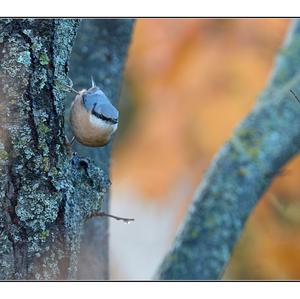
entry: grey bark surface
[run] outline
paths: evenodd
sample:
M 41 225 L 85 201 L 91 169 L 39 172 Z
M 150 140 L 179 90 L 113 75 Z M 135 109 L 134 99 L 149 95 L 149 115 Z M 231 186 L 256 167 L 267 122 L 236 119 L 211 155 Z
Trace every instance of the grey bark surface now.
M 300 106 L 288 90 L 292 89 L 296 94 L 300 95 L 300 23 L 297 19 L 292 26 L 283 47 L 278 56 L 270 79 L 266 88 L 259 98 L 254 108 L 234 132 L 232 136 L 216 156 L 204 177 L 194 197 L 193 202 L 181 227 L 172 248 L 165 258 L 158 271 L 156 278 L 165 280 L 182 279 L 219 279 L 230 257 L 234 246 L 239 237 L 247 218 L 274 177 L 287 161 L 297 154 L 300 148 Z
M 0 174 L 1 178 L 0 189 L 0 279 L 76 279 L 78 257 L 82 230 L 85 222 L 94 213 L 100 210 L 109 183 L 101 169 L 93 165 L 88 159 L 69 155 L 64 132 L 64 108 L 65 86 L 68 82 L 68 62 L 79 23 L 77 19 L 0 19 Z
M 83 20 L 80 27 L 71 57 L 70 68 L 70 78 L 72 79 L 75 89 L 89 88 L 91 85 L 91 77 L 92 75 L 96 83 L 110 99 L 115 106 L 118 107 L 119 96 L 122 79 L 122 74 L 126 59 L 128 47 L 130 42 L 133 26 L 133 20 L 127 19 L 95 19 L 93 20 Z M 109 243 L 108 222 L 108 218 L 102 217 L 92 219 L 86 223 L 82 240 L 79 263 L 78 279 L 88 279 L 101 280 L 110 278 L 108 270 L 109 266 L 108 247 Z M 103 169 L 106 175 L 108 176 L 110 164 L 110 157 L 112 141 L 107 146 L 100 148 L 93 148 L 87 147 L 75 142 L 73 149 L 81 155 L 91 157 L 95 164 Z M 104 198 L 103 210 L 107 211 L 109 207 L 109 191 Z M 69 96 L 67 105 L 69 108 L 73 96 Z M 68 128 L 68 135 L 71 136 L 70 128 Z M 69 111 L 65 111 L 67 120 Z

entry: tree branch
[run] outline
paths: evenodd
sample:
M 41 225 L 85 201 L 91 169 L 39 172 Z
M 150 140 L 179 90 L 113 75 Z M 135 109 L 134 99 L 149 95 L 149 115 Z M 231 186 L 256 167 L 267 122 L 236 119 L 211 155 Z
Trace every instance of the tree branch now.
M 266 88 L 258 100 L 256 105 L 252 111 L 235 131 L 230 139 L 223 147 L 214 159 L 195 195 L 193 202 L 181 227 L 172 248 L 165 258 L 157 274 L 157 279 L 219 279 L 229 259 L 234 245 L 238 239 L 248 217 L 262 195 L 282 166 L 300 150 L 300 111 L 299 106 L 290 92 L 291 88 L 296 94 L 300 94 L 300 22 L 296 21 L 293 25 L 278 57 L 272 75 Z

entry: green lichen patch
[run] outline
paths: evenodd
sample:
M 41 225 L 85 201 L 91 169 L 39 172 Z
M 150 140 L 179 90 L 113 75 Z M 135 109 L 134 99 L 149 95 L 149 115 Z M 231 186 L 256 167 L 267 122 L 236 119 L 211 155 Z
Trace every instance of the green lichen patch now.
M 5 150 L 4 149 L 0 149 L 0 163 L 3 164 L 4 162 L 4 165 L 7 161 L 9 157 L 9 153 Z
M 52 130 L 43 122 L 40 122 L 37 127 L 38 131 L 41 133 L 46 135 L 47 134 Z
M 49 235 L 49 230 L 43 230 L 45 231 L 41 231 L 39 234 L 40 239 L 42 240 L 46 240 L 46 239 Z
M 49 58 L 47 54 L 48 53 L 42 52 L 39 57 L 39 61 L 41 65 L 48 65 L 49 63 Z
M 244 177 L 248 175 L 249 173 L 249 171 L 246 167 L 242 166 L 238 169 L 238 175 Z
M 242 153 L 248 157 L 248 159 L 255 160 L 259 158 L 259 156 L 261 149 L 262 139 L 256 129 L 244 127 L 245 128 L 239 128 L 235 133 L 232 138 L 231 137 L 230 143 L 237 152 L 238 153 Z

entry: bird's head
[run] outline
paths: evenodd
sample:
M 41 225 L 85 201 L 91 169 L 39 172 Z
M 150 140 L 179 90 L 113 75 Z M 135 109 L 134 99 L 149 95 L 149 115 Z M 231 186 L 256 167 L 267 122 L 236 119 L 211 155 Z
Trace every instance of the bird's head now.
M 104 93 L 95 83 L 92 78 L 92 87 L 87 90 L 83 90 L 81 93 L 83 104 L 85 108 L 89 111 L 91 111 L 91 115 L 98 119 L 102 121 L 107 125 L 111 125 L 117 127 L 119 115 L 119 111 L 113 106 L 111 102 Z

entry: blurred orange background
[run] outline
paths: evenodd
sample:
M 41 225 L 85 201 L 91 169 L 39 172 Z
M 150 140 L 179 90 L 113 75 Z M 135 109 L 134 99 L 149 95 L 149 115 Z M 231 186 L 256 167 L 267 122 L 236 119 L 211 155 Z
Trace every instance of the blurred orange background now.
M 110 239 L 111 245 L 110 259 L 112 279 L 151 279 L 166 252 L 171 245 L 177 229 L 183 218 L 197 185 L 201 182 L 202 175 L 221 146 L 230 136 L 233 130 L 252 108 L 257 97 L 266 84 L 276 56 L 281 46 L 291 21 L 287 19 L 139 19 L 136 23 L 128 58 L 120 104 L 121 114 L 120 129 L 115 139 L 112 161 L 112 194 L 111 211 L 122 216 L 135 217 L 136 221 L 131 226 L 111 221 Z M 276 178 L 270 188 L 251 215 L 224 275 L 224 279 L 300 279 L 300 158 L 298 157 L 286 166 L 285 175 Z

